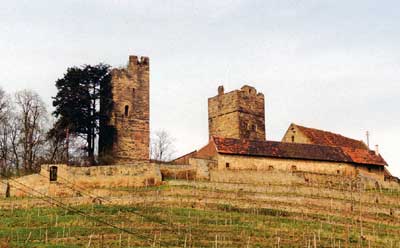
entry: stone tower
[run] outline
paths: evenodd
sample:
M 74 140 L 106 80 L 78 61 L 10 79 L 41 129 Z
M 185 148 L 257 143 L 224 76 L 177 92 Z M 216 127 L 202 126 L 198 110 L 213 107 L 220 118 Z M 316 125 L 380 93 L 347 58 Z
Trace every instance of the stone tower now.
M 101 154 L 111 156 L 113 164 L 124 164 L 139 160 L 149 160 L 149 57 L 144 57 L 130 56 L 127 68 L 113 69 L 111 73 L 112 77 L 111 81 L 112 95 L 112 107 L 108 114 L 108 118 L 100 131 L 100 136 L 99 149 Z
M 245 85 L 239 90 L 235 90 L 225 94 L 223 86 L 219 86 L 218 91 L 218 95 L 208 99 L 209 137 L 216 136 L 227 138 L 247 139 L 254 140 L 260 140 L 264 141 L 266 139 L 265 130 L 265 119 L 264 96 L 262 93 L 257 93 L 256 89 L 253 87 Z

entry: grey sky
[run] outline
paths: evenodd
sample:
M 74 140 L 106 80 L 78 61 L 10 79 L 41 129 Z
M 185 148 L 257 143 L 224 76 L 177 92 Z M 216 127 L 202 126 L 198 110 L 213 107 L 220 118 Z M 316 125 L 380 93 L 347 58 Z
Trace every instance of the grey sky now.
M 3 2 L 0 11 L 0 86 L 10 93 L 23 88 L 36 89 L 49 104 L 56 91 L 54 83 L 69 66 L 103 62 L 118 66 L 126 64 L 129 54 L 149 56 L 151 65 L 151 129 L 166 129 L 176 138 L 177 156 L 207 143 L 207 98 L 216 95 L 218 85 L 223 84 L 228 91 L 249 83 L 266 95 L 266 122 L 268 139 L 279 140 L 291 122 L 336 132 L 358 139 L 365 139 L 365 130 L 372 132 L 371 143 L 380 145 L 381 152 L 389 164 L 389 170 L 400 177 L 400 156 L 397 146 L 400 135 L 399 107 L 400 103 L 400 45 L 399 16 L 400 3 L 396 1 L 343 0 L 241 1 L 237 0 L 197 1 L 70 0 L 45 1 L 15 0 Z

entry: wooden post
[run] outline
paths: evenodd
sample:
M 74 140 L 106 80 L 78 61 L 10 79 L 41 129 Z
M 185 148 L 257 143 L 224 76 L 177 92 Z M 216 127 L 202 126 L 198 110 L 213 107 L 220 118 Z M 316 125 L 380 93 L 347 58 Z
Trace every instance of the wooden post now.
M 89 236 L 89 240 L 88 243 L 87 248 L 89 248 L 91 244 L 92 234 Z

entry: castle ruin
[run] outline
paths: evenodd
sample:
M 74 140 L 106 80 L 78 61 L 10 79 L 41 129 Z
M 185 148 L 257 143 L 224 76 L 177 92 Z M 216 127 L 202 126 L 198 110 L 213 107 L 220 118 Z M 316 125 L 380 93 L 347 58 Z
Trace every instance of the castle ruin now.
M 149 161 L 149 57 L 144 57 L 130 56 L 128 64 L 126 68 L 113 69 L 111 73 L 112 77 L 111 81 L 112 103 L 107 115 L 107 119 L 101 127 L 101 132 L 99 144 L 99 149 L 102 155 L 107 155 L 112 157 L 112 163 L 117 164 L 125 164 L 140 160 L 145 161 Z

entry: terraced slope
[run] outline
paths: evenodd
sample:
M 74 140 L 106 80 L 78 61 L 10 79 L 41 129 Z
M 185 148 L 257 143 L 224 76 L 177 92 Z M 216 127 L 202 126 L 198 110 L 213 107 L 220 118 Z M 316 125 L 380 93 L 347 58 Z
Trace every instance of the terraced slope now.
M 52 204 L 39 198 L 9 199 L 0 200 L 0 245 L 14 247 L 394 247 L 400 247 L 400 191 L 396 189 L 375 188 L 362 181 L 346 182 L 313 183 L 302 180 L 288 180 L 285 184 L 278 180 L 265 183 L 240 183 L 176 180 L 171 180 L 160 186 L 144 188 L 99 189 L 88 191 L 80 189 L 80 197 L 53 199 Z M 94 196 L 102 196 L 94 200 Z

